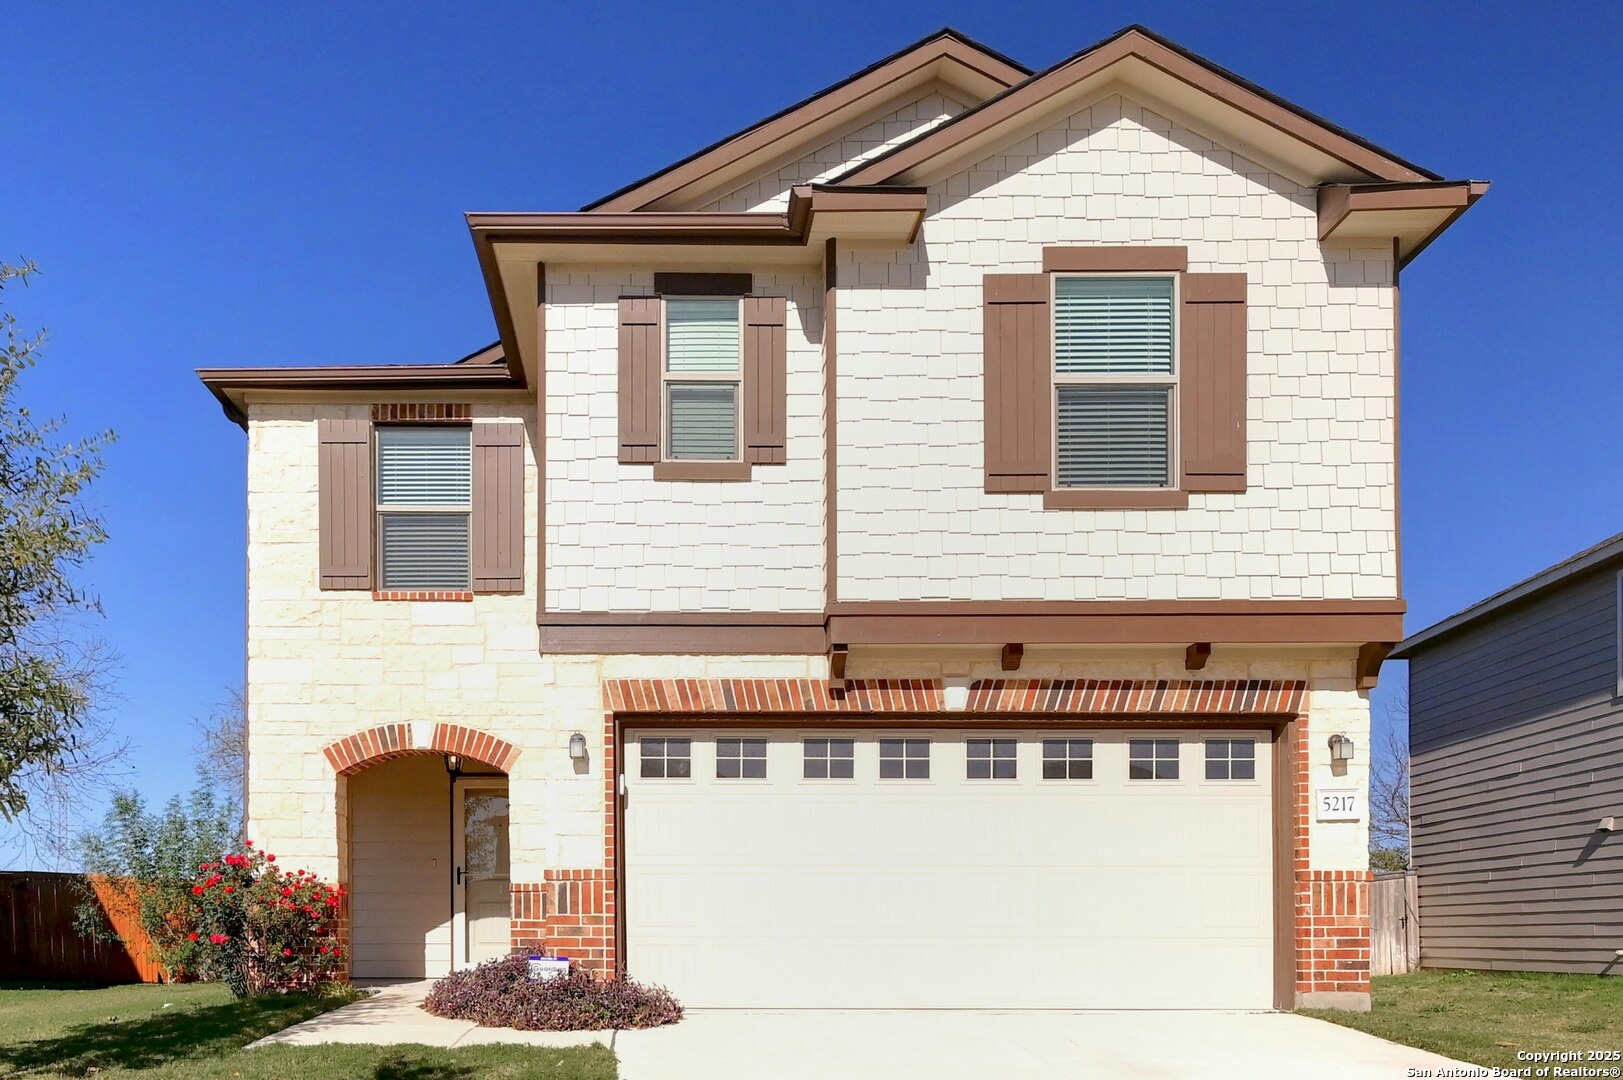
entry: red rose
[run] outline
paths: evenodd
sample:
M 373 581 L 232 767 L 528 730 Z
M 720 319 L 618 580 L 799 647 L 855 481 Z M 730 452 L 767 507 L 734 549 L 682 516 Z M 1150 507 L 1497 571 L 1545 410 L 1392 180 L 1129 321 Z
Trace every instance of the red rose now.
M 330 950 L 328 946 L 323 946 L 319 949 L 322 954 L 328 954 Z
M 224 887 L 224 892 L 228 894 L 234 892 L 234 886 L 228 885 Z
M 291 948 L 285 948 L 281 951 L 284 957 L 289 957 L 293 954 Z
M 204 887 L 200 885 L 193 887 L 192 891 L 194 895 L 202 895 L 204 891 Z
M 274 863 L 277 857 L 273 854 L 267 854 L 265 857 L 268 862 Z
M 200 935 L 196 932 L 191 932 L 188 936 L 189 940 L 194 942 L 198 940 Z
M 289 887 L 284 887 L 281 891 L 281 896 L 288 897 L 293 895 L 293 889 Z
M 254 843 L 250 838 L 244 841 L 246 847 L 252 848 L 254 845 Z

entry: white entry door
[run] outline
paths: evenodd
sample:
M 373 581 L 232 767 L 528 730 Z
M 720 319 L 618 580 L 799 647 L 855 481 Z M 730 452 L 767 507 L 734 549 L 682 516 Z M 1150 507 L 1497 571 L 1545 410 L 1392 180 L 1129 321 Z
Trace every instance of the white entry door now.
M 640 730 L 627 735 L 625 825 L 627 964 L 633 978 L 667 986 L 688 1006 L 794 1008 L 1271 1008 L 1273 988 L 1270 733 L 1266 731 L 1118 730 L 809 730 Z
M 508 787 L 505 779 L 462 778 L 456 782 L 453 794 L 455 874 L 453 932 L 454 963 L 457 968 L 469 967 L 508 955 L 510 948 L 510 868 Z

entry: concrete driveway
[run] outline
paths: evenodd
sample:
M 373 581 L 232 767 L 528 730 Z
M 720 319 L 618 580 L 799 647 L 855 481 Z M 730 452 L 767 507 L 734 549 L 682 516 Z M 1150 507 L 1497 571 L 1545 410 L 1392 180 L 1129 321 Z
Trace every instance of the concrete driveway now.
M 1081 1077 L 1186 1080 L 1398 1080 L 1414 1069 L 1436 1069 L 1461 1063 L 1320 1021 L 1283 1013 L 1203 1012 L 794 1011 L 692 1010 L 679 1025 L 645 1031 L 548 1033 L 489 1028 L 430 1016 L 419 1008 L 430 982 L 386 986 L 369 998 L 301 1023 L 252 1044 L 415 1043 L 452 1048 L 491 1042 L 551 1047 L 603 1042 L 618 1054 L 620 1080 L 954 1080 L 1015 1080 Z
M 694 1080 L 768 1078 L 775 1080 L 1032 1080 L 1077 1077 L 1211 1080 L 1400 1080 L 1413 1068 L 1436 1068 L 1464 1064 L 1324 1022 L 1288 1014 L 1200 1012 L 1030 1012 L 918 1011 L 878 1012 L 802 1011 L 773 1012 L 697 1010 L 669 1028 L 620 1032 L 613 1045 L 620 1059 L 620 1080 Z

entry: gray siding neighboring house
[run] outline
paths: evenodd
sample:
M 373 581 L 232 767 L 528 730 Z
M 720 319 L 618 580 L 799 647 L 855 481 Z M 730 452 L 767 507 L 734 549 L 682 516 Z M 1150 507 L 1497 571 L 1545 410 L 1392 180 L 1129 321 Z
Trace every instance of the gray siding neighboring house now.
M 1623 974 L 1623 832 L 1600 831 L 1601 818 L 1615 816 L 1623 827 L 1623 697 L 1619 696 L 1619 573 L 1623 568 L 1622 534 L 1409 638 L 1393 655 L 1409 661 L 1412 787 L 1410 840 L 1419 882 L 1421 964 L 1426 967 L 1535 970 Z

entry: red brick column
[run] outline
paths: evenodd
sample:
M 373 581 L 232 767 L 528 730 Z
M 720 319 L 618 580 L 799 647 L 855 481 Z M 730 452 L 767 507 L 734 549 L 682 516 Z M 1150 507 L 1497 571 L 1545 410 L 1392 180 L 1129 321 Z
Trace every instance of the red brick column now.
M 1371 939 L 1370 916 L 1370 871 L 1308 871 L 1297 874 L 1297 988 L 1299 1000 L 1308 1005 L 1345 1006 L 1350 1002 L 1323 995 L 1369 995 Z
M 509 886 L 512 900 L 511 944 L 514 953 L 568 956 L 574 964 L 605 976 L 616 971 L 615 889 L 612 869 L 584 869 L 580 870 L 547 870 L 542 883 L 514 883 Z
M 1314 870 L 1310 868 L 1310 824 L 1313 814 L 1308 721 L 1305 713 L 1297 720 L 1295 882 L 1296 997 L 1298 1006 L 1365 1009 L 1369 1008 L 1371 936 L 1370 917 L 1370 870 Z

